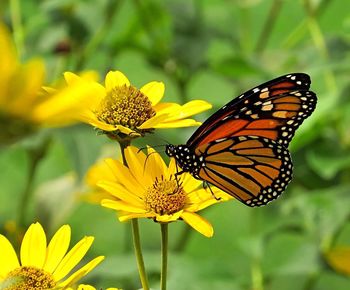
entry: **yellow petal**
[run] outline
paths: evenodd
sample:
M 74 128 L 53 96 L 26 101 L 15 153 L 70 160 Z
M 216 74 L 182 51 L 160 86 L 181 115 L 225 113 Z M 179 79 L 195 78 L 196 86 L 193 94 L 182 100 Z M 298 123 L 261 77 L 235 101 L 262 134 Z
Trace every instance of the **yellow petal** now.
M 70 85 L 75 84 L 80 82 L 84 82 L 84 80 L 79 76 L 71 72 L 66 72 L 62 75 L 64 75 L 64 78 L 67 84 Z
M 151 177 L 150 173 L 145 170 L 145 166 L 146 158 L 145 154 L 137 148 L 133 146 L 128 146 L 125 150 L 125 154 L 127 163 L 130 171 L 135 178 L 136 179 L 141 181 L 142 179 L 142 183 L 146 185 L 150 185 L 154 183 Z
M 177 117 L 185 118 L 195 115 L 210 109 L 212 108 L 212 105 L 209 103 L 205 101 L 201 100 L 194 100 L 184 104 L 181 108 L 181 112 L 177 115 L 179 116 L 174 116 L 174 118 L 179 118 Z
M 173 214 L 169 215 L 156 215 L 156 220 L 159 222 L 171 222 L 177 220 L 181 217 L 183 213 L 182 209 L 181 211 L 179 211 Z
M 91 246 L 93 242 L 94 238 L 92 237 L 85 237 L 77 243 L 67 254 L 63 259 L 56 269 L 53 274 L 55 280 L 58 281 L 62 279 L 79 263 Z
M 35 106 L 39 96 L 39 92 L 43 83 L 45 72 L 44 62 L 40 59 L 34 59 L 23 65 L 17 70 L 13 80 L 14 83 L 11 84 L 11 89 L 9 93 L 9 101 L 7 106 L 10 111 L 20 116 L 24 116 L 25 118 L 30 119 L 30 115 L 33 108 Z M 19 87 L 18 83 L 22 84 Z
M 8 103 L 9 99 L 9 83 L 18 65 L 16 50 L 14 45 L 7 27 L 1 23 L 0 24 L 0 82 L 0 108 L 4 109 L 4 106 Z
M 102 180 L 113 181 L 115 182 L 116 180 L 114 172 L 111 169 L 109 165 L 105 162 L 98 162 L 90 167 L 86 175 L 86 183 L 92 187 L 96 186 L 97 183 Z
M 120 162 L 116 160 L 109 158 L 110 159 L 105 159 L 105 163 L 107 164 L 117 180 L 117 182 L 125 186 L 126 189 L 138 195 L 142 193 L 146 188 L 144 184 L 143 183 L 139 183 L 139 180 L 135 179 L 133 175 L 131 173 L 128 167 L 125 166 Z
M 52 95 L 48 95 L 45 101 L 43 101 L 33 110 L 33 118 L 39 122 L 45 122 L 49 124 L 59 123 L 63 119 L 67 119 L 72 122 L 72 120 L 76 121 L 86 114 L 91 114 L 96 115 L 91 112 L 97 107 L 104 95 L 104 88 L 102 92 L 96 83 L 78 83 L 66 87 L 60 90 L 56 93 Z
M 183 212 L 181 216 L 182 219 L 193 228 L 202 234 L 207 237 L 212 237 L 214 232 L 214 231 L 210 223 L 206 220 L 200 216 L 194 213 L 187 212 Z
M 119 211 L 124 211 L 130 213 L 145 213 L 146 211 L 144 208 L 135 206 L 123 201 L 119 201 L 107 199 L 105 199 L 101 201 L 101 205 L 105 207 Z
M 105 81 L 105 85 L 107 92 L 116 87 L 126 85 L 126 86 L 130 86 L 130 83 L 128 79 L 122 72 L 118 71 L 109 71 L 106 76 Z
M 93 126 L 102 130 L 110 132 L 110 131 L 114 131 L 116 130 L 116 126 L 114 125 L 112 125 L 99 121 L 96 116 L 92 111 L 88 110 L 79 114 L 78 118 L 83 122 L 87 123 Z
M 150 218 L 155 217 L 155 214 L 153 213 L 136 213 L 128 214 L 130 213 L 124 214 L 126 213 L 119 215 L 119 220 L 120 222 L 124 222 L 131 219 L 138 218 Z
M 105 190 L 115 197 L 127 203 L 129 203 L 135 206 L 140 207 L 143 205 L 143 202 L 140 197 L 139 197 L 131 192 L 127 191 L 124 187 L 119 184 L 112 182 L 106 181 L 102 181 L 97 184 L 97 185 Z
M 148 97 L 151 102 L 153 106 L 157 104 L 162 98 L 164 94 L 165 88 L 164 83 L 155 81 L 148 83 L 141 88 L 140 91 Z
M 45 261 L 46 255 L 46 236 L 44 231 L 42 227 L 39 223 L 34 223 L 29 227 L 24 236 L 21 247 L 20 251 L 21 261 L 21 266 L 32 266 L 36 267 L 40 269 L 43 267 Z
M 337 271 L 344 274 L 349 275 L 350 275 L 350 247 L 344 246 L 337 246 L 337 247 L 329 251 L 326 255 L 327 260 L 330 265 Z
M 139 125 L 138 129 L 146 129 L 155 128 L 156 125 L 160 123 L 165 121 L 165 120 L 169 118 L 168 114 L 156 114 L 155 116 L 151 118 L 146 121 L 140 126 Z
M 191 174 L 187 173 L 182 173 L 181 176 L 183 183 L 183 190 L 184 188 L 185 192 L 190 193 L 197 189 L 201 187 L 203 187 L 203 182 L 199 180 L 194 178 Z
M 71 231 L 70 227 L 68 225 L 64 225 L 58 230 L 52 238 L 48 246 L 47 251 L 47 256 L 45 264 L 43 268 L 45 270 L 49 273 L 53 273 L 63 258 L 67 251 L 70 243 Z
M 146 171 L 150 173 L 151 177 L 151 179 L 155 181 L 156 178 L 160 178 L 163 174 L 164 177 L 167 171 L 167 167 L 160 154 L 152 148 L 148 146 L 148 153 L 147 157 L 145 161 L 145 165 L 144 166 Z
M 75 272 L 62 282 L 58 285 L 58 288 L 63 287 L 61 288 L 74 284 L 78 281 L 83 277 L 85 276 L 99 264 L 104 260 L 104 256 L 99 256 L 88 263 L 77 271 Z
M 201 122 L 198 122 L 192 119 L 186 119 L 182 120 L 176 120 L 169 122 L 160 122 L 158 123 L 153 125 L 153 128 L 173 128 L 188 127 L 197 126 L 201 125 Z
M 0 236 L 0 277 L 4 277 L 11 271 L 15 269 L 20 266 L 19 263 L 16 253 L 11 244 L 5 236 L 1 235 Z

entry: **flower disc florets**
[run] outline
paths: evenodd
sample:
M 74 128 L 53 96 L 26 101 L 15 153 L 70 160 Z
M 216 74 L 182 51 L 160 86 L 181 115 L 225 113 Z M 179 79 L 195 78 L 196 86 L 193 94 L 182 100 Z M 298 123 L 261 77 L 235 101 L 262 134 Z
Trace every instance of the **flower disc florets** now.
M 158 214 L 162 215 L 166 214 L 169 215 L 182 210 L 185 204 L 186 199 L 186 195 L 181 185 L 174 179 L 165 180 L 162 175 L 161 180 L 156 179 L 155 184 L 154 182 L 153 187 L 149 187 L 145 195 L 145 204 L 147 209 Z
M 100 107 L 96 113 L 98 119 L 101 121 L 111 125 L 121 125 L 129 128 L 135 130 L 146 121 L 153 117 L 156 113 L 152 106 L 151 101 L 139 90 L 133 86 L 124 85 L 115 87 L 110 91 L 107 94 L 100 104 Z
M 24 266 L 9 272 L 3 283 L 4 288 L 0 289 L 9 290 L 24 290 L 22 289 L 31 290 L 40 290 L 53 289 L 56 285 L 56 283 L 51 275 L 43 270 L 34 267 L 28 266 Z

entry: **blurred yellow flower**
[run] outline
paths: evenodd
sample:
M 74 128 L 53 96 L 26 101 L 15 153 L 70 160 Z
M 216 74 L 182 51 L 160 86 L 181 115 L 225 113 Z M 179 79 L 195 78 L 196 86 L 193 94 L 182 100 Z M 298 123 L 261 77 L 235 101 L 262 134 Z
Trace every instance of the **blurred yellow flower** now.
M 79 114 L 80 120 L 90 124 L 105 133 L 112 138 L 117 138 L 122 136 L 137 137 L 151 131 L 155 128 L 169 128 L 193 126 L 199 125 L 200 123 L 188 117 L 211 108 L 210 104 L 204 101 L 198 100 L 190 101 L 182 106 L 175 103 L 159 103 L 163 96 L 165 88 L 163 83 L 154 81 L 148 83 L 139 89 L 131 85 L 127 77 L 119 71 L 110 71 L 106 76 L 104 86 L 98 83 L 85 80 L 74 74 L 69 72 L 65 73 L 65 77 L 69 87 L 71 84 L 83 83 L 90 88 L 89 97 L 85 98 L 86 102 L 81 104 L 86 108 L 84 112 Z
M 173 158 L 167 167 L 163 160 L 152 148 L 148 148 L 148 157 L 142 152 L 138 152 L 137 148 L 129 145 L 125 150 L 126 161 L 129 167 L 124 166 L 121 162 L 111 159 L 105 161 L 114 175 L 116 181 L 106 180 L 102 180 L 97 184 L 106 191 L 110 193 L 110 198 L 102 200 L 102 206 L 113 209 L 119 212 L 119 220 L 124 221 L 134 218 L 151 218 L 158 222 L 167 223 L 181 219 L 199 232 L 208 237 L 213 236 L 213 229 L 210 223 L 196 213 L 198 211 L 218 202 L 209 190 L 202 187 L 202 182 L 194 178 L 189 173 L 184 173 L 176 177 L 177 170 L 175 162 Z M 226 194 L 214 188 L 213 189 L 215 197 L 221 197 L 220 201 L 224 201 L 231 198 Z
M 79 284 L 81 285 L 77 285 L 79 286 L 74 288 L 70 287 L 65 290 L 99 290 L 94 287 L 90 285 L 83 284 Z M 106 290 L 122 290 L 119 288 L 106 288 Z
M 20 64 L 13 42 L 7 29 L 4 25 L 0 23 L 0 130 L 0 143 L 10 143 L 20 138 L 33 132 L 40 126 L 60 126 L 70 124 L 77 121 L 72 116 L 72 106 L 77 104 L 72 103 L 73 95 L 76 99 L 86 95 L 87 88 L 77 85 L 57 91 L 46 91 L 42 89 L 45 77 L 45 68 L 42 59 L 33 59 L 24 64 Z M 43 110 L 38 108 L 48 103 Z M 88 79 L 92 76 L 90 73 Z M 74 109 L 78 108 L 76 105 Z
M 345 274 L 349 276 L 350 274 L 350 247 L 348 246 L 337 246 L 326 253 L 325 256 L 328 263 L 332 268 L 338 272 Z
M 70 242 L 71 234 L 71 228 L 67 225 L 62 226 L 55 234 L 48 245 L 45 233 L 42 227 L 39 223 L 34 223 L 27 230 L 22 241 L 20 252 L 20 262 L 13 247 L 5 236 L 0 235 L 0 288 L 5 290 L 28 289 L 39 290 L 56 288 L 61 289 L 65 289 L 76 283 L 81 278 L 86 275 L 102 261 L 105 257 L 101 256 L 94 259 L 79 269 L 72 271 L 83 258 L 93 242 L 94 237 L 85 237 L 80 241 L 67 253 Z
M 101 180 L 113 182 L 118 182 L 114 174 L 111 169 L 106 162 L 102 161 L 98 161 L 98 162 L 92 165 L 87 172 L 85 178 L 85 182 L 89 187 L 83 195 L 83 199 L 89 202 L 99 204 L 103 199 L 107 198 L 111 198 L 110 194 L 101 188 L 96 185 Z

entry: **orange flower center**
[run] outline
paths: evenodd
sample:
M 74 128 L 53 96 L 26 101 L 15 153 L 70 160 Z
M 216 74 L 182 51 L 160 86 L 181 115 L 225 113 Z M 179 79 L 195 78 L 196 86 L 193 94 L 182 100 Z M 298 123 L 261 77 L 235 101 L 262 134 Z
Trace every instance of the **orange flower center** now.
M 156 180 L 152 187 L 149 187 L 145 195 L 145 201 L 146 209 L 161 215 L 168 214 L 172 214 L 179 211 L 184 207 L 186 199 L 186 195 L 184 190 L 182 186 L 174 179 L 170 178 L 170 180 L 164 180 L 163 175 L 160 180 L 156 179 Z
M 141 125 L 156 114 L 156 113 L 152 106 L 151 102 L 146 95 L 136 88 L 132 86 L 123 85 L 115 87 L 109 92 L 107 94 L 100 104 L 100 108 L 97 110 L 96 115 L 99 120 L 108 124 L 115 125 L 121 125 L 131 129 L 135 129 Z
M 24 290 L 22 289 L 31 290 L 45 290 L 54 288 L 57 285 L 52 276 L 52 275 L 44 271 L 44 270 L 29 266 L 24 266 L 15 269 L 9 273 L 4 280 L 1 285 L 1 289 L 8 290 Z

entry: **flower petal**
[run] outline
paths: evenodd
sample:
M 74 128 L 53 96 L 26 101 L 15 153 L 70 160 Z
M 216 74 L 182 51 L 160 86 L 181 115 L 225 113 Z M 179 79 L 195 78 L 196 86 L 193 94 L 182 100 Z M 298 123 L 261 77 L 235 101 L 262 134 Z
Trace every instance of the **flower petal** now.
M 75 272 L 62 282 L 58 285 L 58 288 L 62 287 L 63 288 L 64 288 L 70 285 L 74 284 L 83 277 L 85 276 L 99 264 L 104 260 L 104 256 L 101 256 L 97 257 Z
M 130 86 L 130 83 L 128 79 L 122 72 L 118 71 L 109 71 L 106 76 L 105 81 L 105 85 L 107 93 L 108 92 L 114 88 L 120 86 L 127 85 L 125 86 Z
M 146 129 L 155 128 L 155 124 L 156 125 L 163 122 L 169 118 L 168 114 L 156 114 L 155 116 L 151 118 L 146 121 L 141 125 L 137 128 L 140 129 Z
M 55 234 L 52 238 L 48 246 L 47 251 L 47 255 L 45 263 L 43 269 L 50 273 L 53 273 L 63 258 L 67 251 L 70 243 L 71 234 L 71 230 L 69 225 L 63 225 Z
M 46 255 L 46 236 L 44 231 L 41 225 L 38 222 L 31 225 L 26 232 L 23 239 L 20 251 L 21 261 L 21 266 L 32 266 L 36 267 L 40 269 L 43 267 L 45 261 Z
M 144 167 L 145 167 L 145 171 L 149 172 L 151 176 L 152 180 L 156 181 L 155 180 L 156 178 L 160 178 L 162 175 L 165 176 L 167 171 L 167 167 L 160 154 L 152 148 L 148 146 L 148 152 Z
M 144 203 L 143 202 L 140 197 L 137 196 L 127 190 L 121 185 L 120 184 L 108 181 L 102 181 L 97 184 L 97 185 L 115 197 L 127 203 L 130 203 L 131 205 L 138 206 L 142 207 Z
M 162 98 L 164 94 L 165 88 L 164 83 L 155 81 L 148 83 L 141 88 L 140 91 L 148 97 L 151 102 L 153 106 L 157 104 Z
M 207 237 L 212 237 L 214 232 L 213 228 L 209 222 L 197 214 L 188 212 L 183 212 L 181 216 L 182 219 L 193 228 L 202 234 Z
M 148 186 L 153 184 L 153 181 L 150 174 L 145 169 L 146 156 L 145 155 L 142 151 L 139 151 L 136 147 L 132 146 L 128 146 L 125 150 L 125 154 L 127 163 L 130 171 L 135 178 L 136 179 L 142 181 L 143 179 L 142 183 Z
M 156 215 L 156 220 L 159 222 L 170 222 L 178 220 L 180 217 L 181 215 L 182 217 L 183 211 L 181 210 L 173 214 L 169 215 Z
M 139 180 L 135 179 L 133 175 L 131 173 L 128 167 L 125 166 L 120 162 L 116 160 L 110 158 L 104 160 L 105 162 L 113 173 L 118 182 L 125 186 L 126 189 L 134 193 L 140 193 L 144 191 L 146 187 L 143 183 L 141 184 L 140 185 Z
M 173 128 L 186 127 L 197 126 L 201 125 L 201 122 L 198 122 L 193 119 L 183 119 L 185 120 L 180 120 L 168 121 L 160 122 L 156 124 L 153 125 L 153 128 Z
M 93 242 L 94 238 L 92 237 L 85 237 L 77 243 L 67 254 L 60 263 L 56 269 L 53 274 L 55 280 L 58 281 L 62 279 L 79 263 L 91 246 Z
M 166 121 L 173 121 L 187 118 L 188 117 L 202 112 L 212 108 L 211 104 L 205 101 L 201 100 L 193 100 L 181 106 L 175 103 L 172 103 L 160 104 L 155 107 L 155 110 L 159 113 L 165 112 L 170 114 L 169 119 Z
M 330 250 L 327 254 L 326 252 L 326 257 L 329 264 L 337 271 L 341 273 L 343 273 L 347 275 L 350 275 L 350 247 L 344 246 L 338 246 Z
M 155 214 L 153 213 L 136 213 L 128 214 L 122 213 L 124 214 L 120 214 L 119 218 L 118 218 L 120 222 L 124 222 L 131 219 L 138 218 L 151 218 L 155 216 Z
M 107 199 L 105 199 L 101 201 L 101 205 L 105 207 L 113 209 L 119 211 L 124 211 L 128 213 L 146 213 L 146 210 L 142 208 L 135 206 L 133 206 L 128 203 L 122 201 L 118 201 Z
M 16 253 L 11 244 L 5 236 L 1 235 L 0 236 L 0 277 L 4 277 L 11 271 L 20 266 Z

